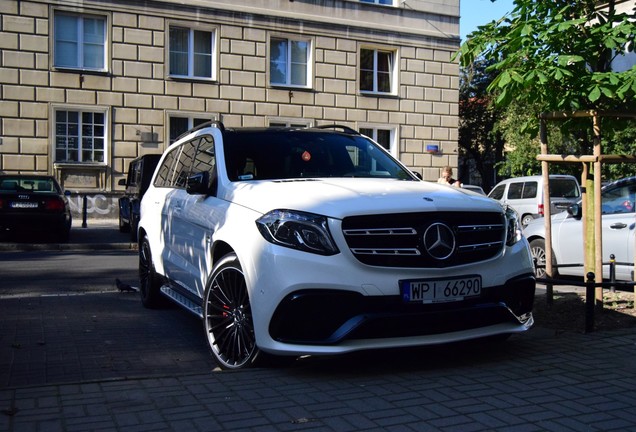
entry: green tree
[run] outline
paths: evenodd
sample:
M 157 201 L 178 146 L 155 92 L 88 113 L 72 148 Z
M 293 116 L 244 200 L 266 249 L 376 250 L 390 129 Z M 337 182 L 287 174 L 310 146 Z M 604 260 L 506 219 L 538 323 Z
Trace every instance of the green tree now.
M 611 64 L 615 58 L 633 50 L 636 31 L 636 24 L 633 20 L 634 14 L 616 13 L 613 0 L 609 0 L 604 8 L 597 8 L 601 2 L 594 0 L 514 0 L 514 11 L 500 19 L 482 26 L 468 36 L 457 55 L 461 66 L 466 69 L 477 61 L 486 61 L 489 65 L 485 71 L 495 76 L 487 87 L 489 93 L 495 95 L 495 105 L 508 115 L 517 114 L 515 118 L 499 125 L 510 146 L 519 149 L 519 157 L 509 155 L 513 160 L 506 169 L 514 172 L 525 164 L 523 154 L 531 155 L 532 141 L 524 141 L 520 135 L 512 142 L 516 131 L 526 132 L 535 138 L 539 127 L 537 115 L 541 112 L 557 111 L 634 109 L 636 97 L 636 66 L 626 71 L 612 71 Z M 581 154 L 589 153 L 592 143 L 590 120 L 572 120 L 556 123 L 562 133 L 557 143 L 565 150 Z M 603 132 L 606 139 L 604 153 L 634 154 L 627 141 L 631 135 L 623 131 L 631 122 L 609 122 L 613 125 Z M 553 132 L 549 140 L 553 148 Z
M 636 23 L 632 22 L 633 14 L 617 13 L 611 0 L 608 9 L 597 9 L 598 0 L 514 0 L 515 7 L 511 14 L 483 26 L 469 35 L 458 53 L 461 66 L 466 67 L 481 57 L 493 63 L 488 70 L 495 72 L 496 76 L 489 86 L 489 92 L 498 89 L 497 106 L 507 106 L 514 102 L 537 107 L 544 111 L 569 111 L 585 109 L 610 110 L 621 108 L 636 95 L 636 67 L 624 72 L 612 72 L 611 61 L 633 48 Z

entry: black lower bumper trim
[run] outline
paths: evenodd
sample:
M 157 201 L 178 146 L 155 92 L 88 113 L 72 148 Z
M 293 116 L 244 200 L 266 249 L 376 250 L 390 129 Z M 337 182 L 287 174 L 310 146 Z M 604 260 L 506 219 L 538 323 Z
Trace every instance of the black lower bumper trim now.
M 503 323 L 519 323 L 519 317 L 532 311 L 535 292 L 535 280 L 533 274 L 512 279 L 502 286 L 484 288 L 479 298 L 458 302 L 435 304 L 405 303 L 400 296 L 364 296 L 359 293 L 335 290 L 301 290 L 288 295 L 279 305 L 270 323 L 269 330 L 271 337 L 279 342 L 306 344 L 336 344 L 344 340 L 403 337 L 429 335 L 465 330 Z

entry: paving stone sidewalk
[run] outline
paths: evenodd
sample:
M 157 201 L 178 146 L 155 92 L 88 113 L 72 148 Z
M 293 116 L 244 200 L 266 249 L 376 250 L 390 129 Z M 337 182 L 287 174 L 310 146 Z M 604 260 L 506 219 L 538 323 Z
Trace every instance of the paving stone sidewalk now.
M 0 390 L 0 430 L 11 432 L 34 431 L 310 431 L 394 430 L 401 431 L 636 431 L 636 330 L 632 329 L 587 334 L 560 333 L 538 327 L 503 344 L 468 343 L 447 347 L 369 352 L 333 358 L 302 359 L 290 367 L 227 372 L 214 371 L 203 338 L 199 321 L 177 308 L 152 312 L 139 306 L 136 296 L 116 292 L 59 298 L 3 299 L 0 303 L 0 366 L 11 373 L 3 375 Z

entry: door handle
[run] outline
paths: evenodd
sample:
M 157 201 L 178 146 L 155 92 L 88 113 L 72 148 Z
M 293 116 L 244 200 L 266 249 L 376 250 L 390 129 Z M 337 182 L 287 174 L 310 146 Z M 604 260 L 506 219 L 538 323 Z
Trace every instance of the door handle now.
M 622 229 L 627 227 L 627 224 L 623 223 L 615 223 L 609 226 L 611 227 L 609 228 L 614 229 Z

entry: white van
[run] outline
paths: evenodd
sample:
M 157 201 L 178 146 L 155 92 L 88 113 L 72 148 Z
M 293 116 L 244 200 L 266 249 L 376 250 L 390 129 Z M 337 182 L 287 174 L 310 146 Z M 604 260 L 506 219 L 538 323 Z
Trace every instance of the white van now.
M 544 215 L 543 190 L 543 179 L 541 175 L 520 177 L 504 180 L 497 184 L 488 195 L 491 198 L 507 204 L 516 210 L 524 227 L 531 221 Z M 570 204 L 578 202 L 581 196 L 581 192 L 578 181 L 572 175 L 550 175 L 550 189 L 551 213 L 555 214 L 566 210 Z

